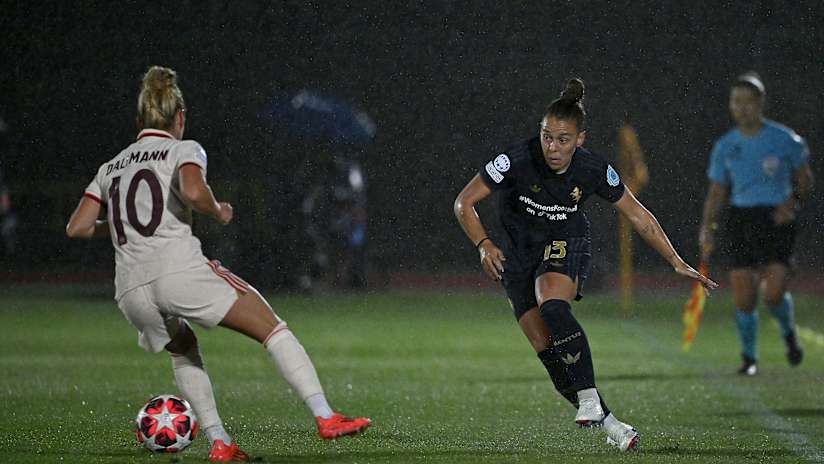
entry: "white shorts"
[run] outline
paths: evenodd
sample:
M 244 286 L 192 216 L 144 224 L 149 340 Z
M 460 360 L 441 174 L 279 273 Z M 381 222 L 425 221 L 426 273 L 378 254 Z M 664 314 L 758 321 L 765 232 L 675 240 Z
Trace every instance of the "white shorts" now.
M 214 327 L 221 322 L 240 294 L 245 294 L 251 288 L 247 283 L 220 265 L 219 261 L 211 261 L 188 270 L 162 276 L 149 283 L 130 290 L 123 294 L 118 301 L 119 308 L 128 320 L 139 331 L 138 344 L 147 351 L 154 353 L 162 351 L 180 329 L 180 325 L 186 321 L 192 322 L 206 328 Z

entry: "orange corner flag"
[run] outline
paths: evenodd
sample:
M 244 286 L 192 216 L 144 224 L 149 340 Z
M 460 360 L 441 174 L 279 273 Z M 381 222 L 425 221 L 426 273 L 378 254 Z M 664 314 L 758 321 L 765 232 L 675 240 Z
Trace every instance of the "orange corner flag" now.
M 683 318 L 684 328 L 682 346 L 683 351 L 688 351 L 692 345 L 701 322 L 704 310 L 706 298 L 705 290 L 700 282 L 696 281 L 693 286 L 690 298 L 684 305 L 683 312 Z M 708 275 L 708 264 L 702 261 L 699 266 L 699 272 L 704 275 Z

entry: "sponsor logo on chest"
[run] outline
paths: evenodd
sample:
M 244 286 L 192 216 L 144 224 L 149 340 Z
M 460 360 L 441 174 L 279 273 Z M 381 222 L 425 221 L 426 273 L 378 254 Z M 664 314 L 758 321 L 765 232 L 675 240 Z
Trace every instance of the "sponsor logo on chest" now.
M 578 205 L 569 206 L 556 204 L 554 205 L 546 205 L 539 203 L 528 196 L 524 195 L 519 195 L 518 200 L 525 205 L 525 211 L 533 216 L 553 221 L 565 220 L 568 219 L 568 214 L 578 212 Z

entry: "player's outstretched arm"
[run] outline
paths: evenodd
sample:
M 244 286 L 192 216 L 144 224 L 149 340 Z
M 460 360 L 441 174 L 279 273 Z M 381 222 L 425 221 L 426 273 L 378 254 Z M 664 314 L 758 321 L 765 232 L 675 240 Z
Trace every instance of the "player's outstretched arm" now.
M 712 289 L 717 288 L 718 284 L 699 273 L 683 260 L 678 254 L 655 217 L 636 199 L 627 187 L 622 197 L 615 203 L 615 207 L 630 221 L 634 228 L 646 242 L 671 264 L 677 273 L 701 282 L 707 292 Z
M 503 269 L 503 263 L 506 259 L 500 249 L 490 239 L 475 209 L 475 205 L 493 192 L 484 183 L 480 176 L 476 174 L 458 195 L 453 206 L 454 213 L 465 233 L 479 251 L 481 263 L 485 272 L 494 280 L 500 280 Z
M 69 238 L 77 238 L 88 239 L 108 236 L 109 232 L 107 221 L 98 219 L 100 212 L 100 204 L 97 200 L 84 196 L 79 203 L 72 215 L 66 227 L 66 233 Z
M 204 174 L 200 167 L 190 164 L 180 167 L 180 189 L 185 201 L 196 211 L 199 213 L 210 216 L 222 224 L 227 224 L 233 219 L 233 208 L 229 203 L 223 202 L 217 202 L 211 189 L 206 181 Z

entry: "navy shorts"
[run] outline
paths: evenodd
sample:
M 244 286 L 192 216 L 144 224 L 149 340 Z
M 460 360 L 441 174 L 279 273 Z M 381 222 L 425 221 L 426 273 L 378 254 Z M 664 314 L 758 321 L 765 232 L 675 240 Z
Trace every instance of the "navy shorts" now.
M 796 229 L 794 222 L 782 225 L 776 225 L 772 217 L 774 207 L 759 207 L 743 208 L 731 207 L 728 213 L 725 228 L 724 240 L 721 247 L 723 257 L 726 264 L 732 268 L 753 268 L 772 263 L 781 263 L 790 266 L 795 239 Z
M 578 280 L 577 292 L 575 300 L 580 300 L 583 296 L 583 287 L 589 273 L 591 257 L 591 241 L 589 237 L 578 237 L 561 240 L 553 240 L 547 241 L 543 249 L 538 253 L 528 257 L 507 256 L 507 260 L 504 264 L 505 271 L 502 275 L 502 283 L 515 316 L 519 320 L 524 313 L 538 305 L 535 293 L 535 281 L 540 275 L 550 272 L 558 273 L 569 276 L 573 281 Z

